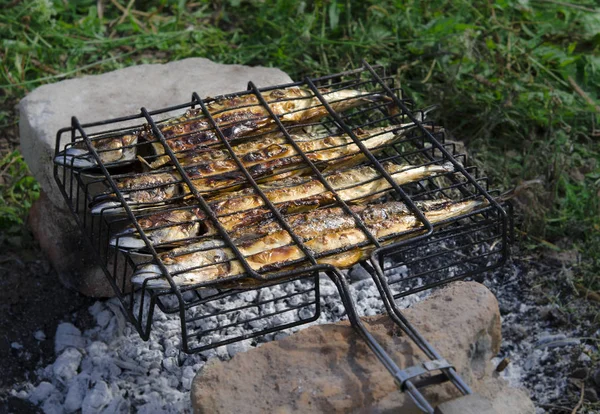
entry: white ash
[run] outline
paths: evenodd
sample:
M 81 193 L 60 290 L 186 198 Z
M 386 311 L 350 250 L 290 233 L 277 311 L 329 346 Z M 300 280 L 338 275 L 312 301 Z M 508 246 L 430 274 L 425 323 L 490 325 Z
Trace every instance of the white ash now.
M 317 321 L 260 337 L 236 342 L 197 354 L 187 355 L 180 352 L 180 323 L 178 314 L 165 314 L 156 308 L 150 339 L 146 342 L 141 339 L 131 324 L 127 323 L 116 300 L 98 301 L 89 310 L 96 321 L 96 326 L 83 332 L 68 322 L 58 326 L 55 343 L 57 358 L 53 364 L 37 371 L 37 385 L 26 384 L 13 390 L 13 395 L 36 404 L 46 413 L 105 412 L 179 413 L 191 411 L 189 392 L 193 378 L 209 358 L 226 359 L 267 341 L 278 339 L 314 324 L 334 322 L 346 318 L 335 285 L 323 275 L 319 282 L 322 313 Z M 513 385 L 527 387 L 536 405 L 538 414 L 545 413 L 545 408 L 562 399 L 569 385 L 568 380 L 574 362 L 591 365 L 588 355 L 595 351 L 581 341 L 582 334 L 575 328 L 556 327 L 544 320 L 544 312 L 553 313 L 553 305 L 538 306 L 534 293 L 526 293 L 531 276 L 518 264 L 510 263 L 487 277 L 485 282 L 498 298 L 503 319 L 503 344 L 496 363 L 508 356 L 511 362 L 501 375 Z M 306 287 L 304 282 L 297 281 L 287 284 L 238 294 L 230 299 L 234 306 L 258 300 L 274 300 L 244 315 L 219 316 L 218 324 L 222 325 L 267 314 L 280 307 L 276 297 L 297 292 Z M 353 282 L 350 287 L 359 315 L 371 315 L 384 312 L 383 305 L 374 282 L 359 270 L 354 269 L 348 275 Z M 273 318 L 259 319 L 246 323 L 245 328 L 255 329 L 288 322 L 286 313 Z M 212 340 L 221 340 L 242 334 L 242 327 L 217 330 Z M 427 295 L 427 291 L 398 300 L 400 307 L 410 306 Z M 294 305 L 311 296 L 307 293 L 289 298 L 286 303 Z M 392 270 L 391 279 L 404 277 L 406 269 L 401 268 Z M 204 330 L 215 327 L 218 322 L 207 320 L 203 326 Z M 206 311 L 213 312 L 216 306 L 208 302 Z
M 42 342 L 46 340 L 46 336 L 45 334 L 42 330 L 38 330 L 33 333 L 34 338 L 39 341 Z
M 260 337 L 240 341 L 196 354 L 188 355 L 180 352 L 181 324 L 178 314 L 165 314 L 156 308 L 149 340 L 143 341 L 132 325 L 126 322 L 117 299 L 97 302 L 88 309 L 96 322 L 96 326 L 83 332 L 71 323 L 63 323 L 58 326 L 55 341 L 56 359 L 54 363 L 37 371 L 38 385 L 26 384 L 14 390 L 11 395 L 31 401 L 46 413 L 100 412 L 105 413 L 126 413 L 134 410 L 139 413 L 182 413 L 191 412 L 189 393 L 193 379 L 209 358 L 217 357 L 224 360 L 267 341 L 278 339 L 311 325 L 336 322 L 346 317 L 336 286 L 323 274 L 319 282 L 322 313 L 316 321 Z M 349 287 L 360 316 L 382 313 L 384 308 L 378 291 L 372 279 L 360 279 Z M 278 285 L 259 291 L 249 291 L 238 294 L 232 301 L 246 302 L 272 300 L 306 287 L 300 280 L 283 285 Z M 290 322 L 285 313 L 274 319 L 258 319 L 247 324 L 250 328 L 266 328 L 270 322 L 280 324 Z M 402 298 L 399 305 L 404 308 L 422 299 L 427 292 Z M 218 331 L 216 340 L 242 333 L 242 328 Z M 276 301 L 261 305 L 260 314 L 269 314 L 279 307 Z M 300 298 L 292 297 L 289 302 L 293 305 L 296 300 L 306 300 L 311 293 L 303 293 Z M 234 321 L 220 315 L 219 324 L 226 325 Z M 215 327 L 209 322 L 205 328 Z M 395 272 L 406 272 L 403 267 Z
M 561 312 L 557 304 L 541 305 L 539 296 L 532 292 L 530 284 L 533 278 L 531 273 L 523 270 L 525 266 L 514 261 L 485 280 L 485 284 L 496 294 L 501 309 L 503 342 L 498 357 L 493 359 L 493 363 L 498 364 L 506 357 L 511 361 L 500 375 L 514 387 L 527 388 L 536 407 L 536 414 L 554 412 L 552 407 L 573 405 L 568 399 L 569 378 L 574 370 L 581 366 L 591 368 L 592 364 L 588 355 L 598 351 L 597 349 L 583 343 L 582 338 L 590 335 L 584 332 L 585 328 L 578 324 L 564 324 L 553 322 L 552 315 Z M 592 335 L 600 339 L 600 331 Z

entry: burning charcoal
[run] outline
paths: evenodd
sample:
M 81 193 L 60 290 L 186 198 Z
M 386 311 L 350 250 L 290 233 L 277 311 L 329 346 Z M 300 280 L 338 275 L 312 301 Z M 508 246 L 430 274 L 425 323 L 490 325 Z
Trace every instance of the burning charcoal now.
M 264 288 L 266 289 L 262 289 L 259 294 L 259 302 L 264 302 L 270 300 L 271 300 L 275 297 L 269 288 Z
M 252 328 L 257 330 L 261 330 L 267 328 L 268 322 L 263 319 L 257 319 L 255 320 L 249 322 L 249 323 Z
M 183 368 L 181 379 L 182 387 L 186 390 L 190 390 L 193 379 L 195 375 L 193 368 L 188 366 Z
M 332 309 L 332 313 L 336 315 L 337 316 L 341 316 L 346 314 L 346 311 L 344 306 L 340 303 Z
M 85 394 L 88 389 L 89 376 L 86 374 L 79 374 L 72 382 L 71 380 L 68 390 L 64 403 L 64 407 L 65 411 L 70 412 L 74 412 L 79 410 L 82 406 L 83 401 Z
M 121 396 L 117 395 L 112 399 L 108 405 L 103 411 L 103 413 L 126 413 L 130 412 L 130 402 L 125 399 Z
M 37 330 L 33 335 L 35 339 L 41 342 L 46 340 L 46 336 L 44 332 L 41 330 Z
M 282 312 L 288 309 L 288 305 L 286 301 L 284 300 L 280 300 L 276 302 L 275 303 L 275 308 L 277 312 Z
M 288 316 L 287 317 L 285 313 L 283 314 L 274 315 L 271 319 L 273 326 L 279 326 L 292 322 L 292 320 L 291 315 Z
M 113 397 L 112 393 L 105 381 L 97 381 L 94 387 L 86 393 L 86 395 L 82 403 L 82 412 L 99 412 L 108 405 L 111 401 Z
M 300 319 L 308 319 L 314 316 L 314 309 L 309 308 L 305 307 L 307 308 L 302 308 L 298 311 L 298 315 Z
M 246 351 L 249 347 L 249 344 L 244 343 L 247 341 L 238 341 L 240 342 L 235 342 L 227 345 L 226 348 L 228 353 L 231 358 L 238 353 Z
M 322 278 L 320 281 L 320 295 L 324 297 L 336 295 L 338 294 L 337 288 L 335 286 L 333 282 L 332 282 L 328 279 Z
M 58 353 L 64 349 L 68 347 L 85 348 L 86 342 L 85 338 L 82 337 L 81 331 L 72 324 L 66 322 L 60 324 L 57 329 L 55 337 L 55 352 Z
M 260 307 L 261 309 L 261 315 L 266 315 L 273 314 L 275 311 L 275 304 L 274 306 L 273 302 L 268 302 Z
M 303 300 L 302 299 L 301 295 L 296 295 L 287 299 L 289 306 L 297 306 L 301 304 Z
M 179 372 L 180 369 L 178 365 L 178 361 L 176 357 L 168 357 L 163 359 L 162 363 L 162 367 L 167 371 L 171 373 Z
M 67 383 L 76 375 L 83 356 L 77 349 L 70 347 L 63 351 L 56 360 L 53 366 L 53 371 L 58 380 L 65 384 Z
M 240 297 L 245 301 L 249 303 L 253 303 L 256 299 L 258 295 L 257 291 L 255 290 L 251 290 L 249 291 L 248 291 L 240 293 Z
M 29 397 L 29 399 L 32 403 L 37 404 L 45 400 L 55 391 L 55 387 L 50 382 L 42 381 L 32 392 Z

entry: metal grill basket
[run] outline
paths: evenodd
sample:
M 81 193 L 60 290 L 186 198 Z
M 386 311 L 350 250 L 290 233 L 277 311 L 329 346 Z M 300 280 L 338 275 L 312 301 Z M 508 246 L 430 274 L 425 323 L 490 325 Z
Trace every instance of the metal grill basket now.
M 156 305 L 162 312 L 180 314 L 183 351 L 197 352 L 313 321 L 320 317 L 319 276 L 325 274 L 336 284 L 350 321 L 394 377 L 402 390 L 407 391 L 424 411 L 434 412 L 417 387 L 451 380 L 463 394 L 471 392 L 449 364 L 421 336 L 403 316 L 395 301 L 399 298 L 462 278 L 472 277 L 499 266 L 507 259 L 511 225 L 510 204 L 499 201 L 498 192 L 490 189 L 488 180 L 450 143 L 446 143 L 446 132 L 426 120 L 426 111 L 415 110 L 414 105 L 381 67 L 372 67 L 365 61 L 360 69 L 263 89 L 250 82 L 247 91 L 204 100 L 194 92 L 190 102 L 155 110 L 141 109 L 139 114 L 98 122 L 81 124 L 74 116 L 70 126 L 57 132 L 54 175 L 58 185 L 121 303 L 125 314 L 144 340 L 149 337 Z M 222 223 L 223 218 L 215 213 L 211 199 L 194 185 L 199 172 L 181 162 L 183 151 L 172 143 L 196 138 L 198 133 L 209 137 L 203 152 L 220 151 L 237 167 L 227 176 L 232 189 L 244 188 L 261 199 L 260 211 L 288 235 L 301 257 L 282 266 L 256 271 L 243 255 L 232 233 Z M 360 243 L 317 254 L 289 223 L 289 211 L 270 201 L 263 183 L 265 175 L 261 168 L 246 165 L 244 155 L 235 152 L 236 144 L 260 140 L 276 133 L 297 159 L 281 173 L 281 179 L 297 171 L 321 184 L 330 196 L 327 208 L 336 207 L 352 220 L 365 237 Z M 149 186 L 148 191 L 178 188 L 179 193 L 160 206 L 161 211 L 175 211 L 193 218 L 177 225 L 208 226 L 233 254 L 220 262 L 243 267 L 236 275 L 185 283 L 165 265 L 164 247 L 153 242 L 144 223 L 157 212 L 153 203 L 132 202 L 135 191 L 121 184 L 147 169 L 146 165 L 162 158 L 169 164 L 144 174 L 172 174 L 173 180 Z M 369 197 L 403 202 L 417 224 L 394 236 L 377 237 L 359 216 L 353 202 L 331 186 L 329 164 L 302 150 L 293 134 L 310 130 L 350 138 L 364 164 L 375 170 L 388 186 Z M 390 317 L 417 343 L 430 360 L 402 371 L 363 326 L 353 304 L 344 272 L 327 262 L 327 258 L 361 249 L 366 253 L 359 263 L 374 279 Z M 273 110 L 273 91 L 296 87 L 311 92 L 324 116 L 292 124 Z M 250 96 L 264 113 L 258 118 L 224 124 L 212 108 L 222 100 L 246 102 Z M 473 200 L 482 202 L 480 208 L 442 220 L 430 220 L 421 203 L 444 198 L 457 203 Z M 399 185 L 386 167 L 390 163 L 409 165 L 413 168 L 450 165 L 453 169 Z M 126 135 L 139 137 L 121 148 L 142 157 L 105 162 L 112 148 L 102 148 L 101 141 Z M 341 102 L 330 102 L 324 95 L 343 90 L 361 91 L 367 98 L 362 105 L 343 111 L 336 111 Z M 400 139 L 369 149 L 359 137 L 362 131 L 385 127 L 393 129 Z M 133 286 L 130 279 L 141 267 L 155 265 L 161 274 Z M 123 249 L 119 238 L 133 232 L 140 238 L 139 249 Z M 177 129 L 192 119 L 202 120 L 205 131 Z M 208 239 L 206 235 L 196 234 L 177 243 L 183 245 Z M 268 288 L 277 284 L 282 295 L 274 296 Z M 85 168 L 76 163 L 83 157 L 92 164 Z M 270 127 L 251 131 L 256 122 Z M 113 200 L 98 210 L 98 200 Z M 157 287 L 151 280 L 166 282 Z M 66 154 L 82 154 L 67 158 Z

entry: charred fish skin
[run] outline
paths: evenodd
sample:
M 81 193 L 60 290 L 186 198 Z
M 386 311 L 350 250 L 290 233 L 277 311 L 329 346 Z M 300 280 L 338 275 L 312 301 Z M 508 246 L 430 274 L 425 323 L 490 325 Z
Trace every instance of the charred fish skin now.
M 233 141 L 259 130 L 276 129 L 276 122 L 254 94 L 247 94 L 240 97 L 225 97 L 209 103 L 206 107 L 227 141 Z M 191 149 L 205 149 L 220 142 L 219 137 L 215 132 L 210 121 L 204 115 L 201 109 L 189 109 L 185 115 L 165 122 L 158 126 L 168 145 L 175 153 L 182 153 Z M 269 110 L 284 123 L 312 122 L 328 115 L 328 111 L 318 98 L 306 87 L 290 87 L 283 89 L 277 89 L 264 94 Z M 383 99 L 392 101 L 389 97 L 361 92 L 356 90 L 349 90 L 330 91 L 325 89 L 321 91 L 324 98 L 336 111 L 344 111 L 358 106 L 366 102 Z M 159 144 L 151 128 L 147 126 L 144 136 L 146 140 L 158 144 L 154 146 L 158 155 L 164 154 L 164 148 Z M 169 161 L 166 157 L 160 157 L 151 164 L 155 169 Z
M 243 142 L 232 145 L 233 153 L 241 159 L 251 162 L 255 156 L 250 154 L 258 153 L 270 147 L 286 144 L 289 142 L 282 132 L 275 132 L 271 133 L 263 133 L 248 137 L 248 141 Z M 231 153 L 226 149 L 212 148 L 209 149 L 189 150 L 175 154 L 179 162 L 183 166 L 190 166 L 217 161 L 230 160 L 232 159 Z M 300 131 L 291 133 L 292 139 L 297 142 L 308 142 L 326 137 L 328 135 L 327 131 L 319 130 L 315 128 L 304 128 Z
M 256 150 L 252 151 L 245 151 L 249 145 L 244 146 L 242 152 L 233 147 L 234 153 L 238 155 L 242 164 L 255 176 L 261 176 L 282 167 L 298 165 L 303 162 L 303 158 L 298 154 L 293 145 L 284 138 L 271 139 L 264 142 L 255 144 Z M 355 154 L 360 151 L 353 139 L 347 134 L 331 135 L 307 140 L 304 135 L 290 135 L 291 139 L 310 161 L 316 162 L 329 161 Z M 190 166 L 189 171 L 196 176 L 209 176 L 233 172 L 238 170 L 238 164 L 231 158 L 222 158 L 198 163 L 194 163 L 198 158 L 193 156 L 189 158 L 181 158 L 181 164 Z M 406 134 L 405 130 L 400 130 L 398 126 L 392 126 L 356 131 L 357 138 L 369 149 L 373 149 L 389 143 L 394 135 L 398 138 L 402 134 Z
M 187 186 L 181 180 L 178 174 L 170 172 L 163 172 L 161 173 L 147 173 L 121 179 L 115 179 L 118 188 L 126 202 L 132 210 L 141 210 L 147 208 L 155 208 L 176 197 L 184 195 L 187 191 Z M 92 215 L 105 214 L 117 214 L 125 211 L 119 200 L 113 192 L 109 192 L 95 197 L 90 206 Z
M 206 195 L 233 187 L 243 185 L 246 181 L 246 176 L 237 168 L 237 164 L 232 160 L 221 160 L 186 168 L 186 173 L 197 191 Z M 146 174 L 118 181 L 119 189 L 129 192 L 125 200 L 129 203 L 141 202 L 146 203 L 161 203 L 178 196 L 189 195 L 189 191 L 182 194 L 187 187 L 183 183 L 149 189 L 148 180 L 161 181 L 162 177 L 169 176 L 171 182 L 179 181 L 179 176 L 174 173 L 152 173 Z M 296 167 L 304 165 L 301 155 L 279 158 L 282 152 L 278 150 L 274 150 L 269 147 L 265 153 L 255 154 L 257 161 L 249 163 L 248 171 L 253 178 L 260 178 L 292 170 L 296 175 L 305 171 Z M 309 159 L 324 161 L 334 159 L 344 155 L 357 154 L 360 150 L 350 137 L 345 134 L 335 138 L 326 138 L 308 143 L 314 150 L 306 154 Z M 391 144 L 402 136 L 396 133 L 397 126 L 370 129 L 358 134 L 366 148 L 371 149 Z M 92 213 L 96 215 L 98 211 L 106 211 L 115 214 L 123 211 L 116 208 L 107 211 L 106 207 L 118 207 L 115 201 L 111 200 L 109 205 L 105 204 L 96 205 Z M 291 148 L 287 147 L 282 150 L 287 153 Z M 321 145 L 314 144 L 319 141 Z M 168 183 L 162 180 L 162 184 Z
M 94 138 L 91 142 L 101 161 L 105 166 L 109 167 L 129 161 L 133 162 L 136 158 L 138 137 L 138 133 L 134 133 L 113 137 L 102 137 Z M 55 164 L 78 169 L 97 167 L 97 162 L 90 152 L 84 141 L 79 141 L 58 154 L 54 159 Z
M 211 250 L 207 250 L 198 257 L 184 254 L 176 257 L 170 256 L 168 266 L 176 262 L 177 275 L 173 276 L 179 285 L 186 285 L 244 274 L 244 269 L 237 260 L 231 260 L 232 255 L 217 255 Z M 299 260 L 306 259 L 300 247 L 293 245 L 282 245 L 290 235 L 272 233 L 268 239 L 264 238 L 254 243 L 245 243 L 244 250 L 250 254 L 246 259 L 251 268 L 259 272 L 275 271 Z M 368 230 L 379 239 L 419 228 L 421 224 L 413 214 L 407 211 L 407 207 L 398 201 L 384 204 L 357 207 L 363 220 L 368 226 Z M 367 234 L 355 226 L 347 228 L 340 222 L 341 227 L 304 242 L 313 253 L 324 253 L 360 245 L 368 242 Z M 435 224 L 476 210 L 487 204 L 485 200 L 472 200 L 454 203 L 448 200 L 420 203 L 427 219 Z M 374 249 L 368 243 L 361 254 L 347 254 L 336 258 L 337 254 L 331 258 L 322 257 L 316 261 L 322 263 L 333 260 L 341 267 L 348 267 L 354 264 L 368 251 Z M 152 268 L 144 267 L 131 278 L 135 284 L 140 284 L 145 280 L 159 275 Z M 148 286 L 158 288 L 168 287 L 162 278 L 148 280 Z M 210 259 L 218 256 L 228 257 L 223 261 L 218 263 Z M 167 257 L 162 255 L 161 260 Z
M 237 167 L 237 163 L 232 162 L 219 162 L 191 167 L 186 170 L 197 190 L 209 192 L 223 189 L 235 184 L 241 184 L 245 182 L 245 176 Z M 255 154 L 262 162 L 250 162 L 246 168 L 253 178 L 260 178 L 295 170 L 297 174 L 303 171 L 300 167 L 308 171 L 308 167 L 300 155 L 280 156 L 289 153 L 290 149 L 278 146 L 277 149 L 268 149 L 272 156 L 268 154 Z M 318 145 L 312 145 L 314 151 L 305 153 L 309 160 L 317 162 L 332 161 L 344 156 L 350 156 L 359 153 L 360 149 L 349 136 L 345 134 L 338 139 L 330 140 L 326 138 L 320 141 L 321 145 L 316 149 Z M 370 150 L 392 144 L 402 136 L 396 133 L 397 126 L 364 130 L 358 137 L 366 148 Z
M 209 205 L 225 229 L 233 234 L 234 238 L 247 238 L 249 234 L 263 234 L 271 230 L 272 222 L 254 224 L 262 217 L 272 217 L 271 211 L 264 207 L 264 200 L 251 189 L 244 189 L 209 201 Z M 303 178 L 288 178 L 278 185 L 261 186 L 266 196 L 281 211 L 288 213 L 312 210 L 322 206 L 334 203 L 336 199 L 320 180 Z M 381 176 L 375 168 L 370 166 L 360 166 L 360 167 L 328 175 L 324 178 L 338 194 L 341 200 L 355 203 L 376 192 L 376 197 L 381 197 L 381 193 L 392 189 L 391 184 Z M 386 162 L 382 165 L 398 185 L 422 179 L 434 174 L 445 173 L 455 171 L 451 163 L 415 167 L 408 165 L 400 165 L 390 162 Z M 185 216 L 181 219 L 180 211 L 172 213 L 158 213 L 155 220 L 147 220 L 140 224 L 146 233 L 155 237 L 155 228 L 146 225 L 154 225 L 158 222 L 170 222 L 172 229 L 163 229 L 160 233 L 160 244 L 178 240 L 163 235 L 169 234 L 188 233 Z M 131 245 L 144 247 L 136 232 L 132 232 L 127 239 Z M 203 220 L 206 216 L 197 210 L 194 220 Z M 297 216 L 293 215 L 287 218 L 293 220 Z M 273 231 L 281 230 L 278 225 Z M 131 239 L 138 237 L 137 241 Z
M 142 229 L 146 229 L 144 233 L 151 243 L 156 247 L 163 245 L 172 245 L 201 235 L 207 232 L 206 224 L 202 221 L 205 217 L 199 208 L 189 208 L 185 209 L 180 209 L 164 211 L 139 218 L 138 223 Z M 111 246 L 121 249 L 133 250 L 145 248 L 147 247 L 144 241 L 139 236 L 135 228 L 128 228 L 111 238 L 109 242 Z

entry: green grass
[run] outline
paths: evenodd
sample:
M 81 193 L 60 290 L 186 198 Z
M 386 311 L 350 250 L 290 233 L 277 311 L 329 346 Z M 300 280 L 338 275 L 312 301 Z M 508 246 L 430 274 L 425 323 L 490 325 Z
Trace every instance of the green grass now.
M 467 145 L 474 158 L 504 189 L 527 182 L 514 199 L 521 216 L 519 232 L 521 249 L 535 257 L 539 253 L 560 250 L 579 252 L 580 261 L 566 264 L 575 286 L 600 291 L 600 81 L 600 7 L 595 0 L 509 0 L 359 1 L 339 0 L 297 1 L 225 0 L 193 2 L 158 0 L 139 0 L 134 3 L 124 0 L 4 0 L 0 21 L 0 246 L 18 247 L 25 217 L 39 190 L 15 146 L 17 115 L 13 107 L 27 92 L 40 85 L 86 74 L 100 73 L 136 64 L 164 62 L 202 55 L 218 62 L 279 67 L 297 79 L 358 67 L 362 59 L 385 65 L 411 97 L 421 105 L 440 104 L 437 120 Z M 570 302 L 569 292 L 563 292 L 556 298 L 561 304 Z M 595 406 L 584 405 L 591 412 Z
M 524 216 L 522 231 L 532 238 L 524 246 L 536 249 L 552 246 L 580 251 L 583 259 L 575 273 L 578 282 L 599 291 L 600 251 L 600 171 L 599 166 L 600 43 L 600 8 L 591 0 L 572 4 L 550 0 L 484 1 L 325 1 L 277 2 L 228 0 L 192 3 L 181 1 L 138 1 L 128 10 L 126 1 L 107 1 L 12 1 L 0 14 L 0 119 L 9 126 L 17 120 L 12 106 L 30 90 L 41 84 L 90 73 L 98 73 L 140 63 L 169 61 L 199 55 L 221 62 L 280 67 L 296 78 L 339 71 L 359 65 L 362 58 L 387 66 L 418 104 L 441 104 L 438 120 L 466 143 L 476 159 L 502 185 L 508 187 L 533 180 L 539 184 L 524 189 L 515 200 Z M 2 226 L 19 224 L 38 189 L 31 182 L 18 179 L 5 182 L 2 192 L 5 204 Z

